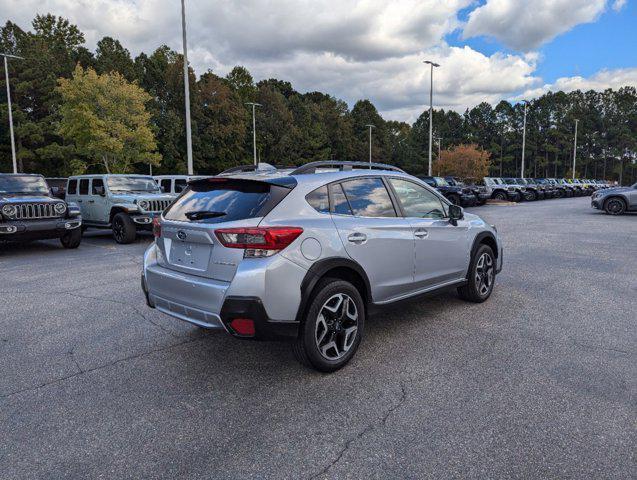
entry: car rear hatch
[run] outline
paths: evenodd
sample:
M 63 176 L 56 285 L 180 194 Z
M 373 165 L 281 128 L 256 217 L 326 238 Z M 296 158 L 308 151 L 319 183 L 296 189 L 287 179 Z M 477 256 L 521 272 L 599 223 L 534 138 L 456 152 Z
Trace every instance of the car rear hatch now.
M 213 177 L 189 182 L 189 188 L 164 212 L 161 221 L 161 232 L 156 241 L 159 249 L 158 262 L 162 267 L 179 272 L 224 282 L 231 282 L 244 255 L 244 249 L 225 247 L 214 232 L 218 229 L 257 227 L 262 218 L 283 199 L 297 183 L 290 177 L 268 180 L 225 177 Z

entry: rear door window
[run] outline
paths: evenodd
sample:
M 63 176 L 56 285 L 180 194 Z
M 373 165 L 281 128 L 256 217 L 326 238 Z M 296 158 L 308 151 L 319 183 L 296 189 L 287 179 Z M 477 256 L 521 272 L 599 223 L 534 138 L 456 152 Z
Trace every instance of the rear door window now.
M 79 195 L 88 195 L 89 187 L 89 179 L 81 179 L 79 183 Z
M 329 186 L 329 194 L 331 198 L 332 204 L 332 213 L 343 215 L 352 215 L 352 211 L 350 207 L 349 203 L 342 188 L 341 184 L 333 184 Z
M 392 203 L 391 198 L 383 182 L 380 178 L 361 178 L 343 182 L 342 186 L 352 211 L 355 216 L 368 217 L 395 217 L 396 213 Z
M 258 181 L 238 179 L 224 179 L 214 178 L 195 182 L 190 185 L 190 189 L 166 210 L 164 217 L 168 220 L 203 223 L 220 223 L 264 216 L 285 197 L 290 190 L 289 188 Z
M 181 193 L 186 188 L 187 184 L 187 183 L 186 179 L 175 179 L 174 188 L 174 193 Z

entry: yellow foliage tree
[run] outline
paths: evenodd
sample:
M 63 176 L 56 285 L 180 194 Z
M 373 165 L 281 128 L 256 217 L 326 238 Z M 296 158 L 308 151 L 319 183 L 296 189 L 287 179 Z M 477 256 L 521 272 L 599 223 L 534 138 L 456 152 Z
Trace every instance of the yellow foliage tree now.
M 82 173 L 92 164 L 101 163 L 108 173 L 129 173 L 135 163 L 159 165 L 161 161 L 154 134 L 150 126 L 150 115 L 145 106 L 151 99 L 150 95 L 135 83 L 128 82 L 123 76 L 116 72 L 99 75 L 91 68 L 84 70 L 78 63 L 70 79 L 59 78 L 57 90 L 62 95 L 61 118 L 59 132 L 66 140 L 74 144 L 77 153 L 89 161 L 75 159 L 71 164 L 76 173 Z
M 440 158 L 435 161 L 434 166 L 434 172 L 438 175 L 443 176 L 450 175 L 459 177 L 464 179 L 469 178 L 481 178 L 488 175 L 490 163 L 490 153 L 473 144 L 466 145 L 464 144 L 442 151 Z

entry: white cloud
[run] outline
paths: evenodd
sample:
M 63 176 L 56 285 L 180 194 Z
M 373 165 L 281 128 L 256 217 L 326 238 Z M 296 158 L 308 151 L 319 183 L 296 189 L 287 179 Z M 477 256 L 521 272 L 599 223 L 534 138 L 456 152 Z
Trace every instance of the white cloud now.
M 607 70 L 602 70 L 589 77 L 576 76 L 559 78 L 555 82 L 525 91 L 519 98 L 536 98 L 549 91 L 563 91 L 568 92 L 576 90 L 586 91 L 591 90 L 602 91 L 609 88 L 617 89 L 626 86 L 632 86 L 637 87 L 637 67 L 632 68 L 627 68 Z
M 473 4 L 473 0 L 243 0 L 234 2 L 221 0 L 187 0 L 189 59 L 198 74 L 210 69 L 223 76 L 235 65 L 245 65 L 257 80 L 273 77 L 290 81 L 299 92 L 319 90 L 351 102 L 364 98 L 370 99 L 387 118 L 413 120 L 428 104 L 429 70 L 422 62 L 427 57 L 441 63 L 434 76 L 434 102 L 436 106 L 461 111 L 482 101 L 493 103 L 536 88 L 542 80 L 533 76 L 539 58 L 534 53 L 485 55 L 468 47 L 448 46 L 444 36 L 461 26 L 457 16 L 460 10 Z M 98 40 L 107 35 L 118 39 L 135 55 L 141 51 L 150 52 L 163 43 L 181 52 L 180 2 L 176 0 L 0 0 L 0 23 L 10 19 L 26 30 L 36 13 L 51 13 L 68 18 L 85 33 L 88 47 L 93 49 Z M 542 13 L 537 6 L 532 8 L 533 18 L 522 8 L 522 31 L 528 31 L 527 23 L 543 25 L 553 15 L 561 21 L 594 17 L 602 1 L 571 0 L 568 7 L 563 0 L 538 2 L 546 5 L 551 14 Z M 467 29 L 483 25 L 494 4 L 511 2 L 489 0 L 485 6 L 477 8 L 469 22 Z M 575 16 L 575 9 L 585 12 Z M 494 27 L 491 35 L 500 31 Z
M 568 31 L 578 24 L 591 22 L 595 21 L 604 10 L 607 0 L 488 0 L 485 5 L 479 7 L 472 11 L 463 32 L 465 38 L 482 35 L 494 37 L 511 48 L 522 51 L 532 50 L 549 41 L 560 34 Z M 616 0 L 615 5 L 624 1 Z
M 615 0 L 612 5 L 613 10 L 617 12 L 618 12 L 623 8 L 627 1 L 628 0 Z

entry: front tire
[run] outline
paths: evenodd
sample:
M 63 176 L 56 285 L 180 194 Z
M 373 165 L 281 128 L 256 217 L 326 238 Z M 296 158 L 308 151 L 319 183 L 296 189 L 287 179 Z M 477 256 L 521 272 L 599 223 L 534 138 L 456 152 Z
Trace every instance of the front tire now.
M 499 192 L 494 193 L 493 198 L 497 200 L 506 201 L 507 199 L 508 198 L 506 193 L 501 191 L 497 191 Z
M 476 303 L 481 303 L 487 300 L 493 291 L 495 279 L 496 259 L 492 250 L 489 246 L 482 244 L 473 255 L 469 269 L 467 284 L 457 289 L 460 297 L 465 300 Z
M 626 204 L 623 199 L 617 197 L 613 197 L 609 199 L 604 203 L 604 210 L 607 214 L 612 215 L 620 215 L 626 212 Z
M 135 241 L 136 237 L 136 227 L 133 221 L 127 213 L 118 213 L 113 217 L 112 228 L 113 236 L 116 242 L 120 244 L 129 244 Z
M 359 291 L 349 282 L 333 278 L 325 278 L 320 281 L 313 291 L 306 313 L 299 330 L 299 334 L 294 346 L 294 352 L 298 360 L 305 365 L 322 372 L 332 372 L 341 368 L 351 360 L 361 342 L 365 320 L 365 306 Z
M 82 236 L 82 232 L 81 228 L 76 228 L 72 230 L 65 233 L 60 239 L 62 246 L 67 249 L 73 249 L 78 248 L 81 243 Z

